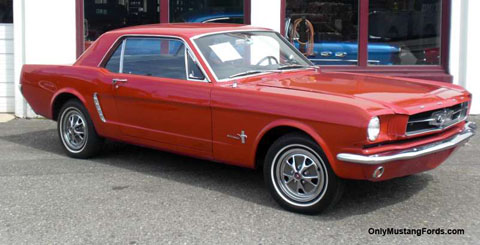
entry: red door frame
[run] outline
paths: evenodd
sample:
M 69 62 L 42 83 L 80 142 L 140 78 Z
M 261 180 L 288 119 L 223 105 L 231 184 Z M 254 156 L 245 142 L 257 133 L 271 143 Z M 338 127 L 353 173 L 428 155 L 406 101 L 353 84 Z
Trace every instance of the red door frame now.
M 426 79 L 448 82 L 452 82 L 453 78 L 449 73 L 449 61 L 450 39 L 451 7 L 451 0 L 442 0 L 442 4 L 441 37 L 441 65 L 427 65 L 417 66 L 413 65 L 405 66 L 368 66 L 367 62 L 368 58 L 368 22 L 369 0 L 359 0 L 359 50 L 358 57 L 359 61 L 357 66 L 323 66 L 322 70 L 327 72 L 332 71 L 340 71 L 366 73 L 379 73 L 387 75 Z M 281 12 L 280 16 L 281 20 L 281 33 L 285 35 L 286 0 L 281 0 Z
M 85 44 L 84 37 L 84 0 L 76 0 L 76 54 L 78 58 L 84 51 Z M 169 15 L 169 0 L 160 0 L 160 23 L 169 23 L 170 16 Z M 251 0 L 244 0 L 244 20 L 245 24 L 251 24 Z

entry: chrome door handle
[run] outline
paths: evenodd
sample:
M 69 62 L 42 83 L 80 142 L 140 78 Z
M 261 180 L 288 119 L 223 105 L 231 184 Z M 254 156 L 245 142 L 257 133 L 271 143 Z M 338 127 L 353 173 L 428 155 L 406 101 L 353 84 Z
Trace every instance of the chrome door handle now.
M 335 56 L 338 57 L 342 58 L 347 56 L 348 55 L 347 52 L 337 52 L 336 51 Z
M 115 85 L 119 83 L 126 83 L 129 81 L 126 79 L 112 79 L 112 83 Z

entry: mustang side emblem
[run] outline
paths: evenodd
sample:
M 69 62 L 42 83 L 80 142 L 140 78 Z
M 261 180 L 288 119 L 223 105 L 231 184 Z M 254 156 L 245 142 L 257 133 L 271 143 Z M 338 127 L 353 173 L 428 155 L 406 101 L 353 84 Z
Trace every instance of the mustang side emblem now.
M 228 134 L 227 137 L 232 138 L 237 140 L 241 140 L 241 143 L 244 144 L 246 143 L 246 140 L 248 136 L 246 135 L 244 130 L 242 130 L 240 134 L 234 135 L 232 135 Z
M 452 118 L 455 111 L 450 109 L 444 109 L 444 110 L 436 112 L 432 114 L 432 118 L 433 120 L 429 122 L 430 125 L 435 126 L 442 128 L 450 124 L 453 120 Z

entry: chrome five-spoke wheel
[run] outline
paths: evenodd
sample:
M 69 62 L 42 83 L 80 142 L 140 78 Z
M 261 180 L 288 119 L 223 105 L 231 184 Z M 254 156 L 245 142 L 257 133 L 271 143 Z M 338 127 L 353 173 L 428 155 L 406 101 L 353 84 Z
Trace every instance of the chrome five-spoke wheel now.
M 328 181 L 325 172 L 324 167 L 320 165 L 319 160 L 309 152 L 301 148 L 295 148 L 288 151 L 281 155 L 275 168 L 276 181 L 277 185 L 281 188 L 283 193 L 289 198 L 298 202 L 306 203 L 316 199 L 322 191 L 326 181 Z
M 340 198 L 343 191 L 343 181 L 335 175 L 325 155 L 319 145 L 307 135 L 299 132 L 294 132 L 280 137 L 273 143 L 267 152 L 264 164 L 264 174 L 265 182 L 275 200 L 284 208 L 292 211 L 312 214 L 320 212 L 334 205 Z
M 81 151 L 81 150 L 85 145 L 87 141 L 88 133 L 88 129 L 86 126 L 85 118 L 77 108 L 71 107 L 66 109 L 64 115 L 62 115 L 61 126 L 61 135 L 62 139 L 68 150 L 75 152 Z
M 61 142 L 68 155 L 75 158 L 87 158 L 97 154 L 101 147 L 103 140 L 100 136 L 98 136 L 88 112 L 80 101 L 75 99 L 73 99 L 66 102 L 61 108 L 58 119 L 58 131 Z

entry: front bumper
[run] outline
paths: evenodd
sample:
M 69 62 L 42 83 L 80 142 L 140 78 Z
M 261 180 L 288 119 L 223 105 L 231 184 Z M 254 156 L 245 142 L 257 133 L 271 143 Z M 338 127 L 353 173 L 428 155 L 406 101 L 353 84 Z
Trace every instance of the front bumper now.
M 444 151 L 461 145 L 471 138 L 475 133 L 477 127 L 474 122 L 467 122 L 464 127 L 462 131 L 456 135 L 448 139 L 418 147 L 408 149 L 398 152 L 390 154 L 389 153 L 383 154 L 368 155 L 364 155 L 345 153 L 341 153 L 337 155 L 337 159 L 341 161 L 360 164 L 371 165 L 376 165 L 396 161 L 412 159 L 417 158 L 428 155 L 434 153 Z

